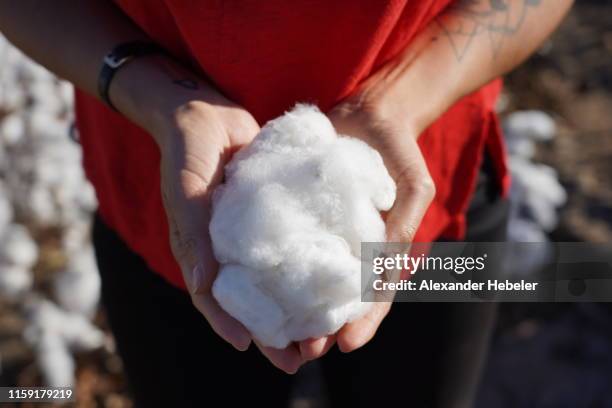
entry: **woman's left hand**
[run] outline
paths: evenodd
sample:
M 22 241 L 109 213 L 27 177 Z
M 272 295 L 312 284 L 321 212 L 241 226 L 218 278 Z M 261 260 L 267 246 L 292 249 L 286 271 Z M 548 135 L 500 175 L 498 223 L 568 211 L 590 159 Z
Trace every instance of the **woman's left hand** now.
M 386 111 L 383 104 L 369 100 L 361 94 L 346 100 L 329 112 L 328 116 L 339 134 L 349 135 L 363 140 L 380 153 L 389 172 L 397 186 L 397 196 L 393 207 L 386 215 L 386 229 L 388 242 L 412 242 L 423 217 L 435 194 L 435 187 L 417 142 L 417 137 L 420 132 L 410 124 L 410 119 L 395 116 L 392 110 Z M 337 342 L 341 351 L 350 352 L 366 344 L 374 335 L 391 306 L 391 302 L 376 302 L 367 314 L 361 318 L 345 325 L 334 335 L 316 339 L 311 339 L 300 342 L 300 348 L 303 359 L 314 359 L 323 355 Z
M 420 133 L 461 98 L 510 70 L 532 53 L 556 27 L 572 4 L 571 0 L 540 2 L 506 2 L 501 9 L 488 0 L 479 0 L 449 8 L 420 32 L 400 54 L 386 63 L 359 86 L 357 92 L 330 111 L 329 116 L 338 132 L 360 138 L 379 151 L 398 188 L 396 202 L 387 216 L 387 237 L 389 242 L 411 242 L 428 207 L 435 194 L 435 188 L 416 140 Z M 389 303 L 375 303 L 371 311 L 362 318 L 346 325 L 333 336 L 299 342 L 302 356 L 311 359 L 321 356 L 337 341 L 340 349 L 346 352 L 359 348 L 370 340 L 391 307 Z M 466 34 L 462 27 L 475 25 L 477 29 Z M 493 33 L 499 40 L 496 45 L 490 41 Z

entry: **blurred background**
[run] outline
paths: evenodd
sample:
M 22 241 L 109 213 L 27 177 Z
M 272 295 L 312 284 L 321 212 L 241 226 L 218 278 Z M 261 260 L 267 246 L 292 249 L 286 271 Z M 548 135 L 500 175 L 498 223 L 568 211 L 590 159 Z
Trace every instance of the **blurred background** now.
M 22 55 L 0 36 L 0 386 L 74 385 L 77 395 L 76 407 L 132 407 L 122 370 L 103 313 L 98 307 L 100 285 L 89 235 L 92 215 L 96 207 L 95 194 L 82 173 L 78 133 L 73 126 L 71 85 L 60 81 Z M 612 242 L 612 2 L 604 0 L 580 0 L 557 33 L 530 60 L 506 78 L 506 90 L 497 107 L 503 119 L 514 182 L 512 189 L 512 215 L 508 239 L 516 241 L 563 241 Z M 503 304 L 478 398 L 478 407 L 612 407 L 612 308 L 605 304 Z M 316 365 L 309 365 L 297 377 L 294 407 L 320 406 L 325 397 L 316 377 Z M 519 267 L 526 271 L 537 270 L 543 259 L 521 259 Z

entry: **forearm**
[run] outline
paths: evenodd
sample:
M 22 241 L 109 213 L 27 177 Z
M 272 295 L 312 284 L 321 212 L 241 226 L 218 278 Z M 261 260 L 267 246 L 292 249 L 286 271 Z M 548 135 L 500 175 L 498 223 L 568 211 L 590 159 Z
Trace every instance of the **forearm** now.
M 121 43 L 140 40 L 149 41 L 148 37 L 110 0 L 67 1 L 27 0 L 11 1 L 0 1 L 0 31 L 14 44 L 35 60 L 59 76 L 64 78 L 91 95 L 97 96 L 97 82 L 104 55 Z M 120 112 L 137 124 L 148 130 L 155 125 L 157 118 L 190 101 L 217 97 L 216 93 L 194 74 L 183 68 L 168 57 L 152 56 L 138 59 L 121 68 L 111 83 L 110 98 Z
M 558 25 L 570 7 L 572 0 L 518 0 L 514 1 L 492 0 L 479 0 L 473 1 L 459 0 L 425 29 L 405 51 L 375 74 L 371 86 L 366 82 L 362 99 L 375 106 L 378 115 L 390 120 L 409 120 L 416 134 L 420 133 L 459 99 L 479 88 L 493 79 L 508 72 L 533 53 Z
M 66 1 L 24 0 L 15 1 L 5 0 L 0 2 L 0 30 L 10 41 L 35 60 L 59 76 L 67 79 L 90 94 L 96 94 L 97 78 L 103 57 L 115 46 L 122 42 L 147 39 L 145 35 L 109 0 Z

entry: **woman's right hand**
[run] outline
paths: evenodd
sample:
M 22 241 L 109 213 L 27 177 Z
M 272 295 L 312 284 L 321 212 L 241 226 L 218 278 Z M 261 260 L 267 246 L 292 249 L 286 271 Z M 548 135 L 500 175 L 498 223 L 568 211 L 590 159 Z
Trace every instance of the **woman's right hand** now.
M 259 131 L 259 125 L 246 110 L 228 101 L 221 105 L 213 105 L 199 101 L 189 103 L 177 109 L 172 120 L 162 127 L 164 136 L 157 139 L 165 141 L 161 146 L 161 190 L 169 226 L 171 249 L 180 266 L 194 306 L 201 312 L 217 334 L 240 350 L 247 350 L 252 337 L 245 327 L 222 309 L 212 295 L 211 289 L 219 267 L 214 257 L 208 228 L 211 216 L 211 194 L 223 178 L 223 168 L 235 151 L 252 140 Z M 292 345 L 283 350 L 274 349 L 257 344 L 261 352 L 278 368 L 289 373 L 294 373 L 303 362 L 298 349 Z
M 194 305 L 205 317 L 215 332 L 239 350 L 246 350 L 252 340 L 245 327 L 222 310 L 212 295 L 211 288 L 218 271 L 218 265 L 215 260 L 208 228 L 211 216 L 211 194 L 223 178 L 223 168 L 235 150 L 250 141 L 259 131 L 257 123 L 245 110 L 238 107 L 213 106 L 203 101 L 194 101 L 178 108 L 155 130 L 161 153 L 160 173 L 161 177 L 161 192 L 169 228 L 169 240 L 173 254 L 179 265 Z
M 194 306 L 201 312 L 216 333 L 239 350 L 247 350 L 252 339 L 247 329 L 222 309 L 212 294 L 211 289 L 219 268 L 214 256 L 209 232 L 212 192 L 223 180 L 224 167 L 234 153 L 253 139 L 260 130 L 259 125 L 249 112 L 220 93 L 212 85 L 167 57 L 140 58 L 118 71 L 110 90 L 110 97 L 119 111 L 149 132 L 161 151 L 161 192 L 169 228 L 169 239 L 174 257 L 179 265 Z M 299 351 L 294 345 L 282 350 L 264 347 L 256 343 L 259 349 L 275 366 L 289 373 L 295 372 L 303 362 Z

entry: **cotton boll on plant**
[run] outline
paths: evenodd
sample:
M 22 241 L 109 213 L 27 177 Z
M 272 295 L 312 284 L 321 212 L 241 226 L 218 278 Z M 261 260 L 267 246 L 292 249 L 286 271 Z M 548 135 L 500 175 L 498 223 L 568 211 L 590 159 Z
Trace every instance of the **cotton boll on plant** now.
M 13 209 L 6 190 L 0 181 L 0 237 L 13 219 Z
M 51 386 L 74 386 L 74 375 L 75 363 L 71 353 L 72 350 L 91 350 L 104 346 L 106 341 L 105 335 L 84 317 L 78 314 L 64 311 L 48 300 L 36 298 L 31 298 L 26 305 L 29 323 L 24 333 L 24 338 L 34 349 L 38 363 L 45 379 L 45 384 Z
M 35 263 L 38 257 L 38 247 L 24 226 L 17 224 L 11 224 L 0 238 L 0 263 L 20 267 L 26 269 L 30 269 Z
M 509 162 L 512 173 L 514 179 L 512 189 L 515 197 L 521 197 L 521 202 L 535 222 L 541 227 L 543 231 L 550 231 L 554 229 L 558 222 L 557 208 L 561 207 L 567 200 L 567 193 L 561 184 L 559 183 L 556 171 L 551 167 L 546 165 L 533 163 L 520 158 L 511 158 Z
M 536 150 L 536 142 L 550 141 L 554 136 L 556 129 L 555 121 L 547 114 L 543 112 L 534 110 L 529 111 L 519 111 L 511 113 L 503 122 L 504 134 L 506 141 L 507 150 L 511 156 L 517 156 L 529 159 L 533 158 Z
M 12 300 L 19 299 L 17 298 L 30 290 L 33 284 L 33 276 L 31 270 L 21 267 L 12 265 L 0 264 L 0 294 Z
M 542 164 L 534 163 L 533 159 L 536 149 L 536 142 L 550 141 L 555 135 L 556 127 L 553 118 L 541 111 L 518 111 L 510 114 L 504 121 L 503 125 L 509 156 L 508 164 L 512 175 L 512 184 L 510 194 L 510 210 L 508 228 L 508 241 L 513 242 L 539 242 L 543 244 L 527 247 L 518 245 L 510 247 L 509 265 L 513 270 L 524 274 L 536 271 L 552 258 L 554 250 L 550 244 L 547 234 L 558 225 L 558 210 L 567 201 L 567 193 L 561 184 L 555 169 Z
M 282 349 L 291 342 L 334 333 L 346 323 L 363 315 L 369 308 L 369 303 L 361 302 L 361 278 L 360 243 L 386 241 L 385 225 L 379 213 L 390 209 L 395 199 L 395 185 L 388 173 L 378 152 L 360 140 L 338 135 L 327 117 L 314 106 L 297 105 L 293 110 L 265 125 L 252 143 L 238 152 L 226 167 L 226 182 L 216 189 L 213 199 L 213 212 L 210 229 L 215 255 L 221 265 L 218 276 L 213 285 L 213 295 L 226 311 L 245 325 L 262 344 Z
M 68 252 L 69 257 L 66 269 L 63 273 L 58 274 L 54 282 L 54 292 L 59 304 L 66 310 L 91 318 L 95 315 L 99 300 L 101 283 L 97 268 L 93 247 L 91 245 L 80 248 L 78 251 Z
M 89 320 L 95 314 L 100 294 L 100 279 L 96 269 L 89 233 L 92 213 L 97 205 L 94 190 L 86 179 L 81 164 L 81 148 L 70 136 L 70 130 L 73 126 L 73 87 L 65 81 L 61 81 L 13 47 L 0 35 L 0 107 L 0 163 L 0 296 L 9 296 L 27 320 L 27 328 L 23 335 L 32 348 L 46 385 L 63 386 L 74 384 L 76 363 L 72 354 L 79 350 L 89 350 L 104 345 L 107 339 Z M 64 257 L 42 258 L 40 277 L 44 276 L 44 282 L 36 281 L 32 269 L 38 258 L 38 244 L 44 246 L 49 242 L 45 231 L 53 231 L 53 241 L 61 233 Z M 42 298 L 41 288 L 47 296 L 47 282 L 53 283 L 53 295 L 58 305 Z M 23 226 L 13 223 L 16 218 L 33 231 L 40 231 L 40 242 L 35 242 Z M 67 259 L 62 269 L 54 270 L 58 259 Z
M 75 362 L 70 351 L 63 340 L 59 337 L 46 334 L 42 334 L 36 346 L 37 362 L 43 375 L 45 385 L 53 387 L 72 387 L 75 383 Z
M 553 139 L 556 131 L 556 125 L 552 117 L 544 112 L 536 110 L 529 110 L 513 112 L 505 119 L 503 125 L 506 137 L 515 138 L 528 138 L 537 141 L 548 141 Z
M 32 287 L 33 281 L 31 270 L 38 257 L 38 247 L 28 232 L 26 228 L 18 224 L 9 224 L 4 230 L 0 236 L 0 293 L 12 299 L 14 299 L 26 292 Z
M 20 142 L 24 136 L 25 129 L 25 125 L 24 121 L 22 117 L 16 114 L 12 114 L 4 118 L 0 124 L 0 136 L 2 139 L 3 144 L 10 145 L 14 145 Z

